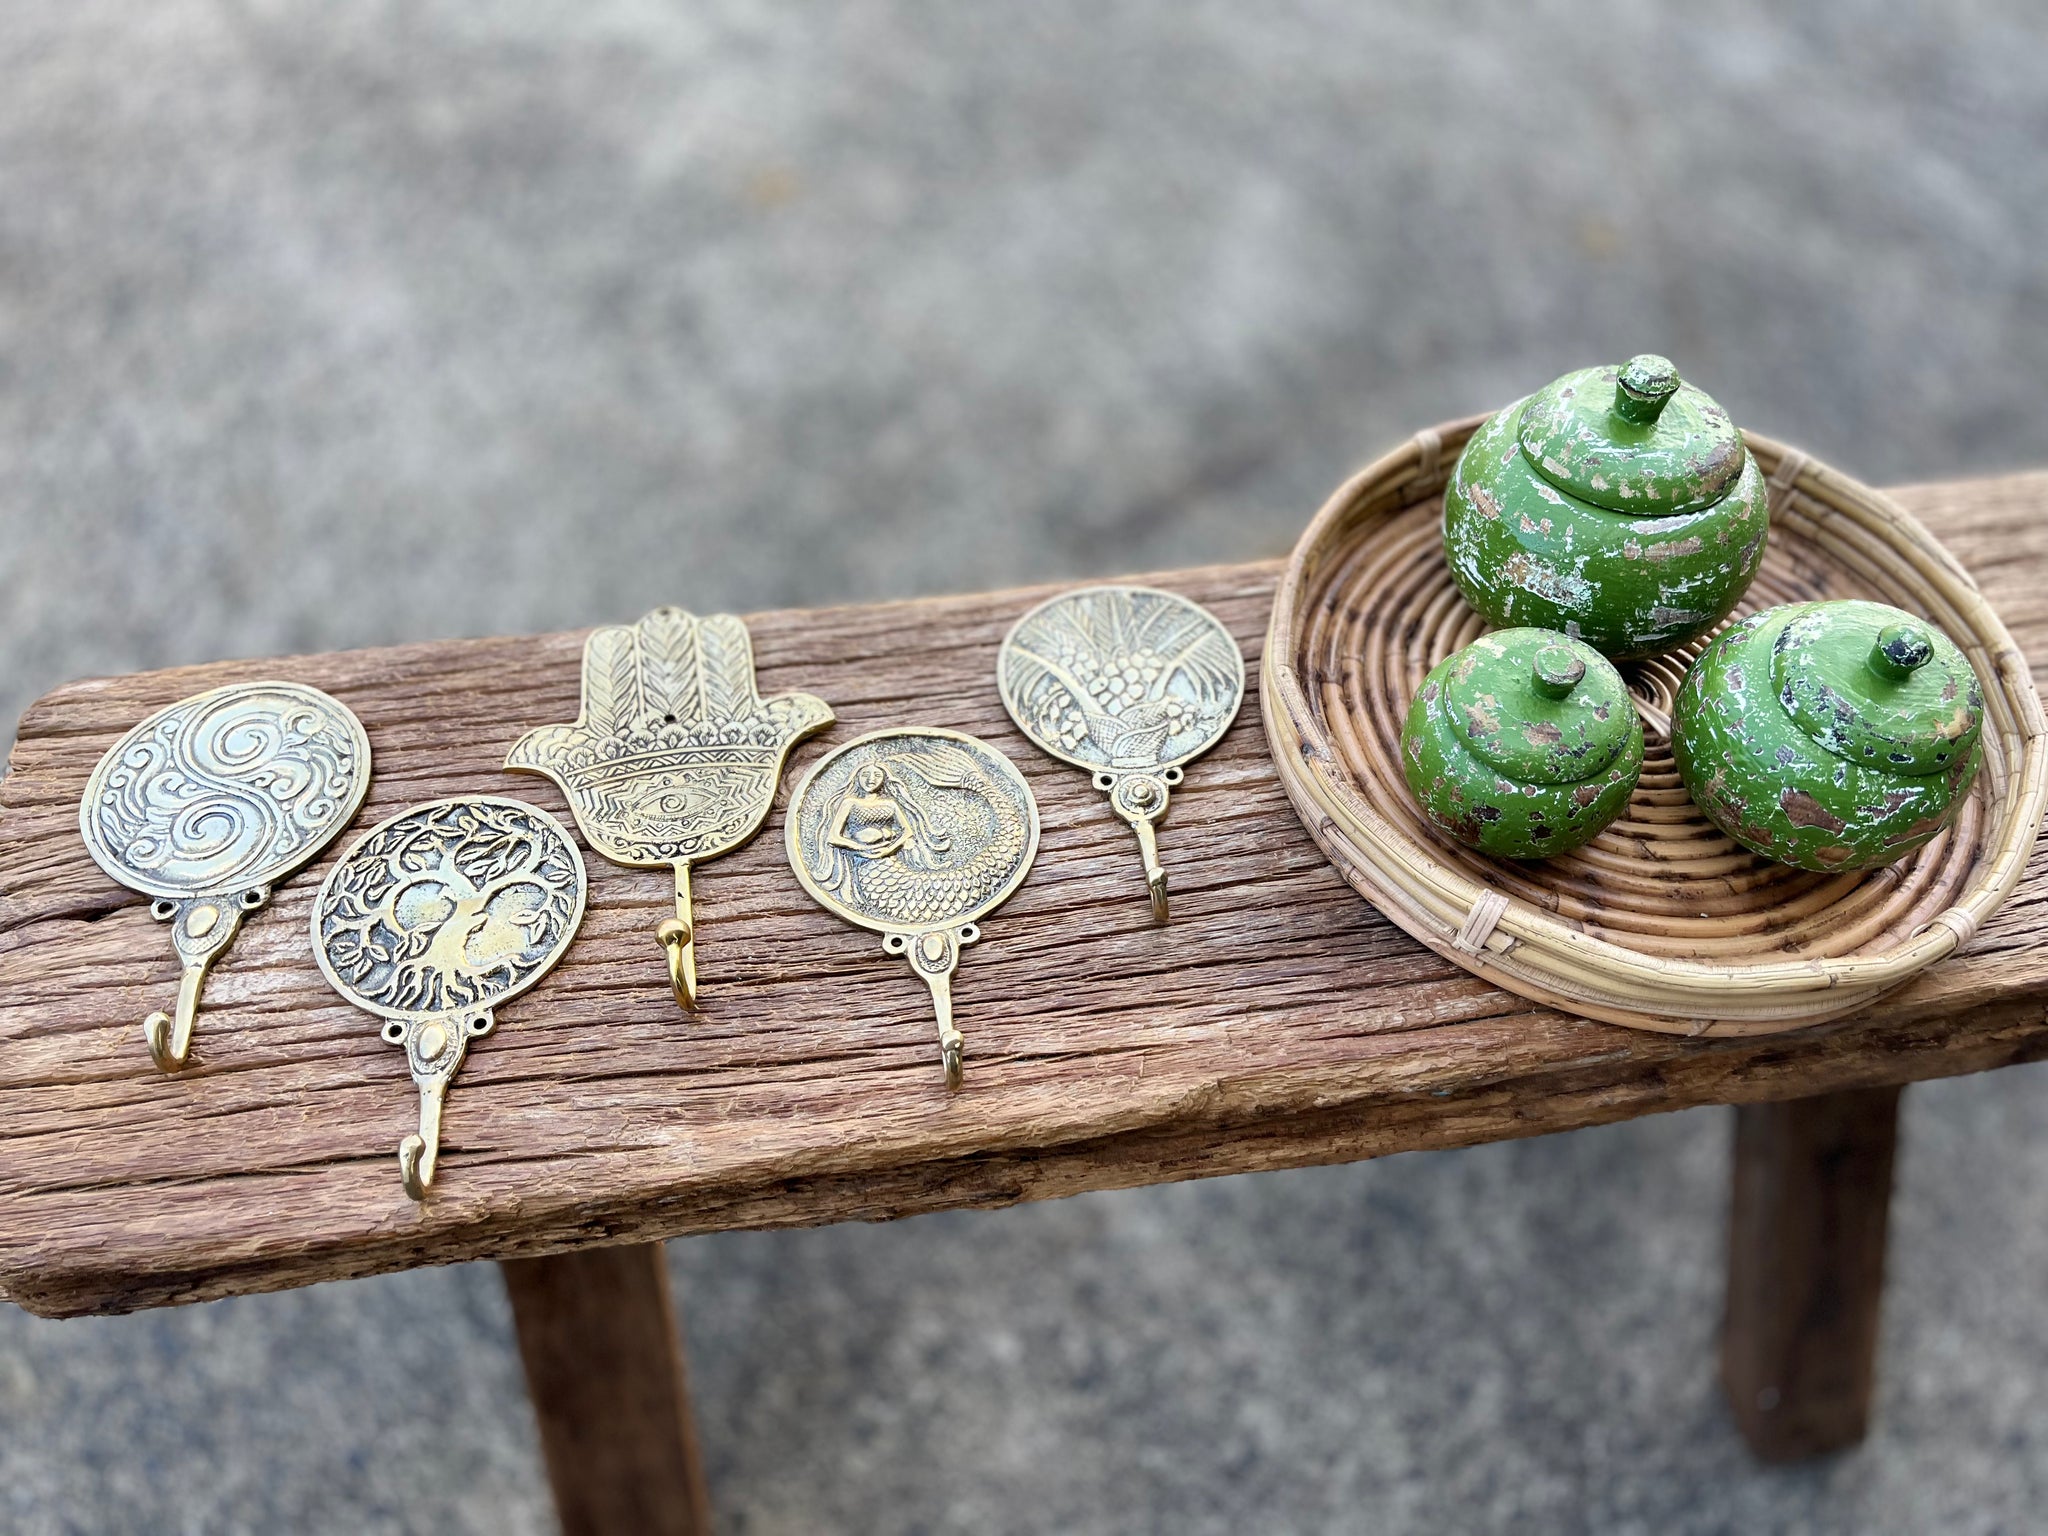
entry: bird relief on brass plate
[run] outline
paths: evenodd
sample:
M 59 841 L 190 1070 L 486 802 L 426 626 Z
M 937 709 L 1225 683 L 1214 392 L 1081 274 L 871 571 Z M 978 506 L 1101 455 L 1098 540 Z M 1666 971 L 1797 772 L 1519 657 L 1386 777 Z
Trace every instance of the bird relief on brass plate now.
M 400 1143 L 401 1180 L 412 1199 L 423 1200 L 434 1178 L 445 1094 L 472 1042 L 492 1032 L 498 1007 L 533 986 L 564 954 L 582 920 L 587 886 L 583 860 L 566 828 L 546 812 L 522 801 L 493 797 L 459 797 L 416 805 L 367 832 L 350 847 L 322 885 L 310 923 L 317 963 L 332 986 L 350 1003 L 384 1019 L 382 1039 L 404 1047 L 419 1097 L 419 1129 Z
M 1139 585 L 1103 585 L 1062 593 L 1024 614 L 1003 642 L 998 660 L 998 685 L 1007 710 L 1021 729 L 1052 756 L 1086 769 L 1137 837 L 1155 920 L 1168 919 L 1167 877 L 1159 857 L 1155 827 L 1165 814 L 1171 789 L 1182 782 L 1184 765 L 1216 745 L 1235 718 L 1246 690 L 1243 656 L 1226 628 L 1211 613 L 1177 594 Z
M 630 626 L 599 628 L 585 642 L 581 712 L 575 723 L 539 727 L 522 737 L 505 760 L 507 769 L 545 775 L 561 788 L 590 844 L 615 864 L 674 868 L 675 913 L 656 928 L 656 937 L 667 951 L 671 984 L 683 1008 L 698 1006 L 690 868 L 739 847 L 757 833 L 772 805 L 784 761 L 793 744 L 834 723 L 834 713 L 820 698 L 796 691 L 764 700 L 757 693 L 750 636 L 742 620 L 728 614 L 701 618 L 664 606 Z
M 1040 830 L 1036 805 L 1024 777 L 1002 753 L 974 737 L 938 728 L 906 727 L 875 732 L 847 743 L 821 758 L 793 792 L 785 825 L 786 850 L 798 879 L 819 903 L 848 922 L 881 932 L 885 951 L 905 957 L 927 984 L 934 1002 L 947 1085 L 958 1088 L 963 1080 L 964 1039 L 952 1020 L 951 980 L 963 948 L 981 937 L 977 921 L 998 907 L 1025 879 L 1035 855 Z
M 245 918 L 268 904 L 273 886 L 319 854 L 356 814 L 369 788 L 370 748 L 361 723 L 345 705 L 318 689 L 290 682 L 260 681 L 219 687 L 176 702 L 136 725 L 102 756 L 88 782 L 80 807 L 80 830 L 93 859 L 116 881 L 152 897 L 151 916 L 168 924 L 182 970 L 173 1013 L 151 1012 L 144 1022 L 145 1041 L 158 1068 L 171 1072 L 187 1063 L 206 974 L 238 932 Z

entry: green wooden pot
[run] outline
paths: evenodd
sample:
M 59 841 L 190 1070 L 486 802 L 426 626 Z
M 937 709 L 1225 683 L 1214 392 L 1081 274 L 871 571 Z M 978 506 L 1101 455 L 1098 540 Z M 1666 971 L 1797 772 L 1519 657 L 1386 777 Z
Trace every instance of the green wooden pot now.
M 1489 633 L 1433 668 L 1412 704 L 1402 731 L 1402 762 L 1409 786 L 1430 823 L 1446 836 L 1493 856 L 1527 859 L 1560 853 L 1586 843 L 1625 809 L 1640 772 L 1644 751 L 1643 730 L 1620 674 L 1597 651 L 1560 633 L 1524 628 Z
M 1897 608 L 1857 599 L 1780 606 L 1752 615 L 1718 637 L 1689 670 L 1672 715 L 1677 767 L 1696 805 L 1730 837 L 1756 853 L 1811 871 L 1849 871 L 1890 863 L 1926 843 L 1953 820 L 1964 800 L 1980 760 L 1982 701 L 1979 681 L 1963 653 L 1938 628 Z
M 1580 370 L 1496 414 L 1470 440 L 1455 466 L 1444 500 L 1444 547 L 1454 578 L 1469 603 L 1495 626 L 1535 626 L 1562 631 L 1619 660 L 1665 652 L 1707 632 L 1733 609 L 1759 566 L 1767 536 L 1767 492 L 1763 477 L 1726 412 L 1660 357 L 1644 355 L 1626 364 Z

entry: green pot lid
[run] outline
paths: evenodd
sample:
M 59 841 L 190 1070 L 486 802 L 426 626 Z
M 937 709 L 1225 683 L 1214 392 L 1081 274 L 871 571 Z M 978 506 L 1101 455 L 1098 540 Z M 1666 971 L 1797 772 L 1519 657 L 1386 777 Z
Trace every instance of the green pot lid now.
M 1646 353 L 1619 368 L 1611 365 L 1575 371 L 1558 379 L 1526 401 L 1519 424 L 1519 444 L 1530 463 L 1554 487 L 1595 506 L 1645 517 L 1664 517 L 1703 508 L 1723 499 L 1746 459 L 1742 438 L 1725 411 L 1707 394 L 1681 381 L 1669 360 Z
M 1944 772 L 1969 753 L 1981 730 L 1981 695 L 1973 669 L 1957 646 L 1934 625 L 1888 605 L 1858 600 L 1814 603 L 1781 630 L 1771 665 L 1779 701 L 1802 730 L 1830 752 L 1853 762 L 1907 776 Z
M 1481 637 L 1464 651 L 1445 684 L 1445 712 L 1457 737 L 1478 759 L 1517 784 L 1566 784 L 1604 773 L 1629 740 L 1634 708 L 1620 675 L 1606 659 L 1589 646 L 1553 631 L 1525 628 L 1495 632 Z

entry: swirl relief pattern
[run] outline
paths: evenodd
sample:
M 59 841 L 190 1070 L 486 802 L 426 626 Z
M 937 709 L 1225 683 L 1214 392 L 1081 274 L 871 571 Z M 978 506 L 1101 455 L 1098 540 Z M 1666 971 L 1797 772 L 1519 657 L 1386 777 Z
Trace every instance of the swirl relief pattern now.
M 81 805 L 81 829 L 95 860 L 114 878 L 147 894 L 170 897 L 258 888 L 278 879 L 318 853 L 352 818 L 368 787 L 368 742 L 352 711 L 325 693 L 296 683 L 264 682 L 215 689 L 170 706 L 137 725 L 100 760 Z

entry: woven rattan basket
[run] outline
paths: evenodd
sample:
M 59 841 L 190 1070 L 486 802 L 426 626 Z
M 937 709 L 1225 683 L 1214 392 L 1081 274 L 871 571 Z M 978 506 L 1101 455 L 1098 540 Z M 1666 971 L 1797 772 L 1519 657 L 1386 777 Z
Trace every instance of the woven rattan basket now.
M 1984 766 L 1955 825 L 1917 853 L 1888 868 L 1849 874 L 1808 873 L 1759 859 L 1725 837 L 1693 807 L 1674 766 L 1667 727 L 1676 687 L 1700 646 L 1623 668 L 1646 724 L 1646 766 L 1625 816 L 1582 849 L 1544 862 L 1498 862 L 1446 842 L 1426 826 L 1409 795 L 1398 759 L 1400 723 L 1428 668 L 1481 633 L 1485 623 L 1460 598 L 1441 555 L 1441 493 L 1457 452 L 1484 417 L 1426 431 L 1358 473 L 1331 497 L 1300 540 L 1280 584 L 1261 672 L 1264 718 L 1278 772 L 1308 830 L 1345 878 L 1400 927 L 1447 957 L 1514 993 L 1596 1019 L 1672 1033 L 1753 1034 L 1788 1030 L 1854 1011 L 1967 943 L 2020 879 L 2048 804 L 2048 730 L 2025 661 L 1969 576 L 1921 525 L 1883 496 L 1795 451 L 1751 434 L 1747 442 L 1770 481 L 1772 523 L 1767 556 L 1740 612 L 1817 597 L 1873 597 L 1933 619 L 1966 651 L 1985 688 Z

